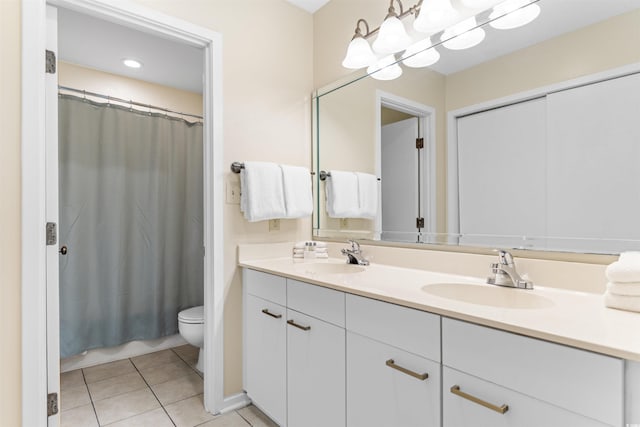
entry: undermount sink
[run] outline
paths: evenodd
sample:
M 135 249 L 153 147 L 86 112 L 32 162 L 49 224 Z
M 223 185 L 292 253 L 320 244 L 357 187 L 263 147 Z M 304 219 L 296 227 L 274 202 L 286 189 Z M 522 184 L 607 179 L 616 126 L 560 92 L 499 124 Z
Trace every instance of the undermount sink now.
M 519 289 L 502 287 L 490 285 L 455 283 L 437 283 L 423 286 L 421 290 L 432 295 L 453 300 L 474 304 L 504 308 L 525 309 L 538 309 L 551 307 L 555 304 L 548 298 L 532 293 L 532 291 Z
M 364 271 L 364 267 L 358 265 L 342 263 L 306 263 L 296 266 L 296 270 L 303 273 L 312 274 L 345 274 L 358 273 Z

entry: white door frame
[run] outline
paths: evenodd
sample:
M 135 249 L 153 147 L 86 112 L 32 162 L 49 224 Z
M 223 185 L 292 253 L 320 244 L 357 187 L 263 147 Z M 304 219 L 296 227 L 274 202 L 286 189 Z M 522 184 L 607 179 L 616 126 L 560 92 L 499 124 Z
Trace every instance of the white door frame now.
M 425 140 L 425 150 L 427 161 L 425 165 L 428 169 L 428 185 L 423 185 L 424 191 L 423 195 L 428 207 L 426 212 L 427 218 L 424 230 L 428 233 L 435 233 L 436 229 L 437 214 L 436 203 L 436 137 L 435 133 L 436 113 L 435 108 L 380 90 L 376 90 L 375 142 L 376 146 L 375 153 L 376 175 L 380 178 L 382 167 L 382 142 L 381 129 L 382 123 L 381 108 L 385 107 L 413 115 L 419 118 Z M 380 238 L 382 224 L 381 209 L 381 197 L 379 197 L 379 205 L 378 214 L 375 221 L 376 239 Z M 423 184 L 427 176 L 421 171 L 420 179 Z
M 204 369 L 205 375 L 204 401 L 206 409 L 213 413 L 224 411 L 226 406 L 233 402 L 224 402 L 223 327 L 223 307 L 224 303 L 223 280 L 223 196 L 222 69 L 222 35 L 141 6 L 111 0 L 22 0 L 22 101 L 21 105 L 22 131 L 22 319 L 22 424 L 30 426 L 46 426 L 47 372 L 47 270 L 45 236 L 46 212 L 46 182 L 45 169 L 46 157 L 45 82 L 46 4 L 68 8 L 89 15 L 181 41 L 203 49 L 205 53 L 203 99 L 204 131 L 204 241 L 206 249 L 204 263 L 205 351 Z

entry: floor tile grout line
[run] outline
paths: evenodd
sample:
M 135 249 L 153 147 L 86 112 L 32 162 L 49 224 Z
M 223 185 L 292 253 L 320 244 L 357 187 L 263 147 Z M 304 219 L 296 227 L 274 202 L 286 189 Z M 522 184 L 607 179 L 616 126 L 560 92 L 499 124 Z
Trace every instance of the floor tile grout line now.
M 174 421 L 166 409 L 164 405 L 160 400 L 151 386 L 144 377 L 143 375 L 133 361 L 132 359 L 131 362 L 136 370 L 142 378 L 144 382 L 147 386 L 158 402 L 160 406 L 170 421 L 173 425 L 175 427 L 176 425 Z
M 175 352 L 175 348 L 171 348 L 170 350 L 186 364 L 197 374 L 203 378 L 200 374 L 200 372 L 193 366 L 181 355 L 176 351 Z
M 100 421 L 97 415 L 97 413 L 93 399 L 93 398 L 89 390 L 89 387 L 85 376 L 84 369 L 79 370 L 81 371 L 82 377 L 85 384 L 86 390 L 89 397 L 90 401 L 93 411 L 94 417 L 95 417 L 97 426 L 100 426 Z
M 253 424 L 238 411 L 237 410 L 235 411 L 249 426 L 253 426 Z

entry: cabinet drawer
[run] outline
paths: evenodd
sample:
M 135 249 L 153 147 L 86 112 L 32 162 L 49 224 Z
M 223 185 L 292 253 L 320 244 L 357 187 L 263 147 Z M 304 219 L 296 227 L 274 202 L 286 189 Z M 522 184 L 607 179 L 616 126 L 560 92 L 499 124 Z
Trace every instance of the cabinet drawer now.
M 343 292 L 338 291 L 290 279 L 287 279 L 287 307 L 344 328 L 345 322 L 345 296 Z
M 623 374 L 624 364 L 622 360 L 585 351 L 451 319 L 442 318 L 442 358 L 445 365 L 549 403 L 598 420 L 608 425 L 623 425 Z
M 286 278 L 245 268 L 243 271 L 243 285 L 247 293 L 276 303 L 282 305 L 286 305 Z
M 346 298 L 346 329 L 435 361 L 440 362 L 440 316 L 388 303 L 348 294 Z
M 608 425 L 539 400 L 446 367 L 443 368 L 443 426 L 448 427 L 564 427 L 572 426 L 589 427 L 604 427 Z M 503 405 L 507 406 L 506 412 L 501 413 L 470 400 L 475 398 L 492 405 L 497 409 Z M 462 397 L 455 394 L 450 390 L 454 386 L 460 387 L 458 391 L 464 393 L 470 397 Z
M 347 332 L 347 427 L 440 427 L 440 364 L 352 332 Z M 428 374 L 427 378 L 418 378 L 408 373 L 387 365 L 391 359 L 396 367 L 407 369 L 416 374 Z

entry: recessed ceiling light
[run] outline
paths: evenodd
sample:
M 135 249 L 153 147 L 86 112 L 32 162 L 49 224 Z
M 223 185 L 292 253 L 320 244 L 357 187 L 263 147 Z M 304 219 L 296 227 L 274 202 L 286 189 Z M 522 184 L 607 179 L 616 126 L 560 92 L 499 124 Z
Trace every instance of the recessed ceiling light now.
M 128 67 L 137 69 L 142 67 L 142 63 L 134 59 L 126 58 L 127 59 L 123 59 L 123 64 Z

